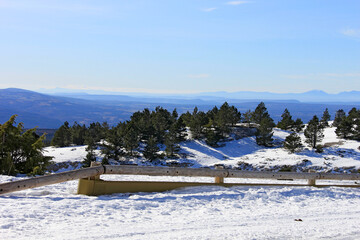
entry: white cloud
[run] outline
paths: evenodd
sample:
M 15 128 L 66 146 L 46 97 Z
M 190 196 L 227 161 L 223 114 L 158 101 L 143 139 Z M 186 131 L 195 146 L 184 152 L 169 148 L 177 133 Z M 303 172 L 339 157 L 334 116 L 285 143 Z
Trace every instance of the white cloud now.
M 206 9 L 202 9 L 202 11 L 207 12 L 211 12 L 217 9 L 218 8 L 204 8 Z
M 210 76 L 209 74 L 192 74 L 187 76 L 190 78 L 199 79 L 211 77 Z
M 251 1 L 229 1 L 231 2 L 227 2 L 226 4 L 231 5 L 239 5 L 248 3 Z
M 341 31 L 341 33 L 347 36 L 354 37 L 360 37 L 360 29 L 354 29 L 348 28 L 346 29 Z

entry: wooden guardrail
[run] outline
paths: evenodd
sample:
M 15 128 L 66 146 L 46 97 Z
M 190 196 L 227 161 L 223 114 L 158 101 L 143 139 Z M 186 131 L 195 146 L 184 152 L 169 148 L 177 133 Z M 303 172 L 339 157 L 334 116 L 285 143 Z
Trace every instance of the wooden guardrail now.
M 99 176 L 103 174 L 141 175 L 158 176 L 179 176 L 202 177 L 215 177 L 215 184 L 223 184 L 223 178 L 240 178 L 263 179 L 290 180 L 301 179 L 308 180 L 308 185 L 315 185 L 315 180 L 360 180 L 360 174 L 356 173 L 351 174 L 337 173 L 319 173 L 312 172 L 308 173 L 288 172 L 267 172 L 243 171 L 230 169 L 216 168 L 218 169 L 202 168 L 190 168 L 168 167 L 150 167 L 121 165 L 117 166 L 109 165 L 101 165 L 88 168 L 75 170 L 66 172 L 43 176 L 17 181 L 0 184 L 0 194 L 3 194 L 16 191 L 64 182 L 77 179 L 85 179 L 89 181 L 106 182 L 99 179 Z M 198 185 L 202 183 L 193 183 Z

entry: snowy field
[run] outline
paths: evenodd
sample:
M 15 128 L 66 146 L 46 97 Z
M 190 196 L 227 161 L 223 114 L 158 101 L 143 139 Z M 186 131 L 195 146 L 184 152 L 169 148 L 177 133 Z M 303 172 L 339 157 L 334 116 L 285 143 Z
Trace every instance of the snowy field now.
M 343 239 L 357 239 L 360 235 L 360 189 L 352 188 L 279 187 L 235 187 L 227 188 L 212 186 L 194 187 L 175 190 L 162 193 L 117 194 L 105 196 L 93 197 L 76 195 L 77 181 L 63 183 L 4 195 L 0 197 L 0 239 L 186 239 Z M 10 179 L 11 177 L 0 176 L 2 182 Z
M 360 239 L 360 188 L 331 187 L 327 188 L 282 186 L 276 187 L 254 187 L 240 186 L 228 188 L 217 186 L 190 187 L 161 193 L 116 194 L 96 197 L 77 195 L 77 180 L 64 183 L 0 195 L 0 239 Z M 234 167 L 245 163 L 250 164 L 256 169 L 269 169 L 281 165 L 296 165 L 307 159 L 308 167 L 319 167 L 321 171 L 346 171 L 360 169 L 359 141 L 341 141 L 335 137 L 334 128 L 327 128 L 323 143 L 332 143 L 332 147 L 326 148 L 322 154 L 315 153 L 311 150 L 304 150 L 300 153 L 290 154 L 279 147 L 271 148 L 263 148 L 256 145 L 253 138 L 246 138 L 227 143 L 223 148 L 211 148 L 198 141 L 182 143 L 182 153 L 188 153 L 187 157 L 177 161 L 192 163 L 193 167 L 210 166 L 220 163 Z M 75 164 L 68 165 L 66 169 L 76 168 L 86 154 L 84 146 L 65 148 L 46 148 L 47 155 L 55 156 L 54 161 L 60 164 L 66 162 Z M 157 181 L 169 181 L 174 180 L 211 182 L 212 178 L 189 178 L 151 177 Z M 150 180 L 145 176 L 124 176 L 108 175 L 101 178 L 108 180 Z M 276 129 L 274 136 L 277 141 L 285 138 L 288 133 Z M 22 178 L 0 175 L 0 183 Z M 141 158 L 132 160 L 141 164 Z

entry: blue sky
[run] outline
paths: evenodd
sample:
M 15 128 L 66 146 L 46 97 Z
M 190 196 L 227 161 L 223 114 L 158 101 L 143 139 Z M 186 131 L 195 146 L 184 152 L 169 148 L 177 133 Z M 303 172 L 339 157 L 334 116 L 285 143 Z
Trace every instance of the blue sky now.
M 93 89 L 126 92 L 187 93 L 217 91 L 246 91 L 301 92 L 318 89 L 331 93 L 335 93 L 343 91 L 360 90 L 360 0 L 264 0 L 242 1 L 188 0 L 117 0 L 58 1 L 52 0 L 41 1 L 23 0 L 0 0 L 0 88 L 15 87 L 35 90 L 41 88 Z

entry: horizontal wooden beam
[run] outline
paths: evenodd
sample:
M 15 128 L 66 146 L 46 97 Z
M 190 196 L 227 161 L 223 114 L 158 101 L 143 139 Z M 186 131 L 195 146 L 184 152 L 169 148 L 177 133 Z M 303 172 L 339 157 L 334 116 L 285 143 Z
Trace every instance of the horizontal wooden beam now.
M 244 171 L 229 169 L 221 169 L 199 168 L 190 168 L 168 167 L 146 167 L 138 166 L 120 165 L 116 166 L 110 165 L 105 165 L 105 174 L 114 174 L 137 175 L 162 176 L 180 176 L 203 177 L 218 177 L 241 178 L 273 179 L 302 179 L 307 180 L 312 179 L 335 180 L 360 180 L 360 174 L 355 173 L 351 174 L 339 173 L 309 173 L 287 172 L 277 172 L 255 171 Z
M 95 166 L 97 167 L 86 168 L 75 170 L 60 173 L 49 175 L 37 177 L 11 182 L 0 184 L 0 194 L 10 193 L 11 192 L 23 190 L 48 185 L 74 180 L 81 178 L 86 178 L 98 175 L 104 174 L 104 166 Z
M 245 178 L 270 179 L 286 180 L 287 179 L 321 180 L 360 180 L 360 174 L 352 174 L 320 173 L 308 173 L 286 172 L 244 171 L 228 169 L 193 168 L 165 167 L 152 167 L 121 165 L 117 166 L 109 165 L 104 165 L 102 166 L 98 166 L 49 175 L 0 184 L 0 194 L 1 194 L 58 183 L 83 178 L 88 178 L 105 174 L 139 175 L 160 176 L 185 176 L 196 177 Z

